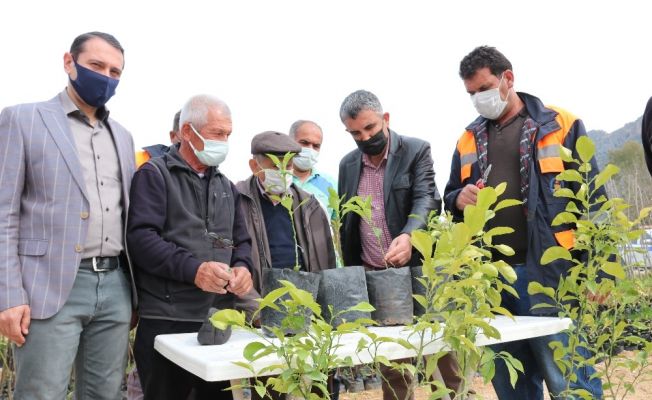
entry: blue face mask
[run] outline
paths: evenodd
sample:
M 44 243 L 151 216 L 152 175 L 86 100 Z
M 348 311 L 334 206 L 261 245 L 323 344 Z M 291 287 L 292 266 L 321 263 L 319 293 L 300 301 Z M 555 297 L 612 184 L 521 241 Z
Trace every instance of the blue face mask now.
M 204 145 L 204 150 L 199 151 L 194 147 L 191 141 L 187 141 L 200 162 L 206 166 L 217 166 L 225 160 L 229 149 L 228 142 L 215 140 L 204 139 L 197 131 L 191 123 L 190 126 L 193 131 L 202 141 Z
M 75 80 L 69 79 L 75 90 L 84 102 L 93 107 L 98 108 L 104 106 L 114 94 L 119 81 L 118 79 L 114 79 L 91 70 L 80 65 L 74 61 L 77 73 L 77 77 Z

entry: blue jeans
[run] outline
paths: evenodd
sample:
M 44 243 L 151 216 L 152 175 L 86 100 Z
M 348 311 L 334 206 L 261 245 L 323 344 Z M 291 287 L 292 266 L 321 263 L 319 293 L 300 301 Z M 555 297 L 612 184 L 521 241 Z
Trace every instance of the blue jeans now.
M 72 290 L 62 308 L 52 317 L 42 320 L 32 319 L 24 347 L 13 347 L 16 364 L 16 385 L 14 398 L 18 400 L 65 400 L 73 364 L 75 368 L 75 400 L 122 400 L 121 385 L 126 367 L 131 309 L 130 283 L 121 269 L 105 272 L 97 272 L 79 269 Z
M 560 399 L 559 393 L 566 389 L 567 383 L 562 373 L 556 364 L 549 343 L 557 341 L 567 344 L 568 336 L 564 332 L 551 335 L 498 344 L 490 347 L 496 352 L 506 351 L 523 363 L 524 373 L 519 373 L 515 388 L 511 386 L 508 370 L 503 360 L 496 360 L 495 376 L 491 381 L 500 400 L 543 400 L 543 381 L 544 379 L 552 399 Z M 507 292 L 502 292 L 502 306 L 516 316 L 531 316 L 530 303 L 527 291 L 528 282 L 526 269 L 524 265 L 514 265 L 518 280 L 513 285 L 520 298 L 516 298 Z M 601 399 L 603 395 L 600 378 L 589 379 L 595 371 L 591 366 L 584 366 L 576 370 L 577 380 L 570 383 L 569 389 L 584 389 L 590 392 L 594 399 Z M 578 352 L 587 358 L 589 352 L 584 348 L 578 348 Z

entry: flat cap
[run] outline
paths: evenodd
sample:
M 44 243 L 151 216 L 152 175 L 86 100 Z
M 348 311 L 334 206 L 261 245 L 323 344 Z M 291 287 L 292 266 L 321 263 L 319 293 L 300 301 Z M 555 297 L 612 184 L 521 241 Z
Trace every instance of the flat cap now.
M 276 155 L 283 155 L 289 152 L 298 153 L 301 151 L 301 146 L 292 139 L 289 135 L 274 131 L 265 131 L 254 136 L 251 142 L 251 154 L 266 154 L 270 153 Z

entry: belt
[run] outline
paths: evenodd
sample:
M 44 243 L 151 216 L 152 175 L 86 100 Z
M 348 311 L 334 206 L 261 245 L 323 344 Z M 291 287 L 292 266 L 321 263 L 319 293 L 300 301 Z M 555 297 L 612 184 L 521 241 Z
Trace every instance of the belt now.
M 114 270 L 120 267 L 120 256 L 114 256 L 112 257 L 94 257 L 82 259 L 80 263 L 80 268 L 90 270 L 96 272 L 106 272 Z

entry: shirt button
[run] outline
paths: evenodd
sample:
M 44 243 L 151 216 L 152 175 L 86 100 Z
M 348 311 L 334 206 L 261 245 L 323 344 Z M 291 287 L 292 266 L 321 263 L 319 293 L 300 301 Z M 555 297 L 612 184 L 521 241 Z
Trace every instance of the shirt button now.
M 81 219 L 85 219 L 84 220 L 88 218 L 89 217 L 89 213 L 85 211 L 82 211 L 80 214 Z
M 79 244 L 78 244 L 76 245 L 75 246 L 75 252 L 80 253 L 83 251 L 83 247 Z

